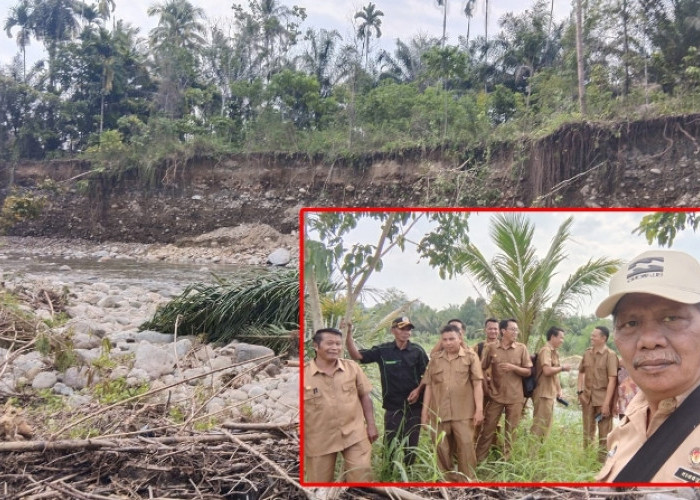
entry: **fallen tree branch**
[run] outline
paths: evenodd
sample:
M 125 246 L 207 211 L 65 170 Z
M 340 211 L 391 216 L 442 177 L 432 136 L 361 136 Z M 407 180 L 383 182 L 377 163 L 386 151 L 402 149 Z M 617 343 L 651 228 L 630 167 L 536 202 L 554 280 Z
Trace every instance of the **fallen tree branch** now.
M 291 429 L 298 426 L 298 423 L 294 422 L 285 424 L 259 423 L 228 422 L 225 422 L 220 425 L 225 428 L 230 429 L 253 430 L 276 430 L 283 431 Z
M 314 496 L 309 491 L 288 475 L 288 473 L 273 461 L 263 454 L 242 441 L 239 436 L 235 436 L 227 431 L 222 431 L 228 436 L 230 440 L 261 460 L 269 465 L 289 483 L 293 485 L 301 491 L 309 500 L 313 500 Z
M 125 440 L 95 439 L 66 440 L 54 441 L 17 441 L 0 443 L 0 453 L 15 452 L 73 451 L 80 450 L 113 449 L 119 451 L 130 450 L 142 450 L 150 444 L 161 446 L 183 443 L 197 444 L 204 443 L 217 443 L 229 441 L 232 435 L 225 430 L 223 434 L 207 434 L 191 436 L 170 436 L 155 438 L 138 438 Z M 253 433 L 236 436 L 239 441 L 257 441 L 268 438 L 273 438 L 273 435 L 266 433 Z

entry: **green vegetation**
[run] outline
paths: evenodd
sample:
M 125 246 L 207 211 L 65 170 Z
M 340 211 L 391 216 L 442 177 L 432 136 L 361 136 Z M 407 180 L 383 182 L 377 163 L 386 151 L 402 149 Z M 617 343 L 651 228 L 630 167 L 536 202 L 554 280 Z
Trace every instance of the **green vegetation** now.
M 124 377 L 118 377 L 114 379 L 104 379 L 95 384 L 93 390 L 93 394 L 101 404 L 113 404 L 127 399 L 136 396 L 146 393 L 150 387 L 146 383 L 135 386 L 129 386 Z
M 273 346 L 279 346 L 280 337 L 288 331 L 298 329 L 299 313 L 299 271 L 295 269 L 285 270 L 259 271 L 250 275 L 242 276 L 231 282 L 221 279 L 214 284 L 194 284 L 187 287 L 182 294 L 157 311 L 153 319 L 140 326 L 144 329 L 151 329 L 169 333 L 177 332 L 182 335 L 194 335 L 205 334 L 206 340 L 227 343 L 233 339 L 248 336 L 260 336 L 261 328 L 265 327 L 269 340 L 266 344 Z
M 559 266 L 567 257 L 564 246 L 569 237 L 574 217 L 570 217 L 559 226 L 547 251 L 541 259 L 537 257 L 533 239 L 535 226 L 523 214 L 506 213 L 496 215 L 492 220 L 491 238 L 498 252 L 488 260 L 475 244 L 469 242 L 459 250 L 457 258 L 462 270 L 486 287 L 492 299 L 488 307 L 493 316 L 500 318 L 515 318 L 522 333 L 521 342 L 527 344 L 533 332 L 546 330 L 550 324 L 567 310 L 574 309 L 579 298 L 591 294 L 592 290 L 605 284 L 620 265 L 620 261 L 603 257 L 591 258 L 584 264 L 578 267 L 568 278 L 557 295 L 552 294 L 551 282 Z M 541 345 L 545 339 L 540 338 Z
M 62 336 L 40 333 L 35 345 L 38 352 L 45 356 L 51 355 L 56 370 L 63 372 L 72 366 L 77 366 L 79 362 L 79 358 L 74 349 L 70 333 Z
M 3 16 L 5 33 L 17 40 L 18 56 L 0 72 L 0 160 L 35 159 L 81 156 L 94 162 L 93 180 L 117 179 L 130 172 L 147 184 L 156 180 L 166 182 L 199 158 L 235 152 L 261 152 L 323 154 L 330 161 L 340 158 L 359 168 L 366 152 L 438 151 L 470 169 L 487 163 L 490 149 L 501 142 L 542 137 L 563 124 L 591 119 L 621 121 L 664 114 L 696 112 L 700 101 L 700 57 L 696 48 L 700 27 L 696 21 L 700 0 L 645 2 L 585 2 L 580 41 L 582 51 L 581 101 L 577 69 L 575 15 L 554 23 L 548 0 L 532 0 L 522 14 L 505 13 L 499 21 L 499 31 L 485 36 L 469 37 L 476 4 L 472 0 L 465 6 L 465 31 L 455 45 L 447 45 L 439 35 L 414 34 L 410 39 L 397 39 L 393 50 L 374 50 L 384 20 L 395 14 L 374 5 L 348 7 L 354 36 L 343 39 L 339 32 L 307 27 L 305 9 L 280 0 L 256 0 L 234 5 L 231 19 L 209 20 L 187 0 L 166 0 L 154 4 L 146 11 L 158 24 L 143 37 L 135 27 L 115 17 L 107 2 L 55 2 L 47 0 L 16 0 Z M 39 64 L 27 65 L 26 48 L 32 41 L 42 43 L 48 56 Z M 464 150 L 482 152 L 464 158 Z
M 31 219 L 37 218 L 41 214 L 44 204 L 44 199 L 31 196 L 25 196 L 14 193 L 5 198 L 0 209 L 0 230 L 6 230 L 16 224 L 25 222 Z

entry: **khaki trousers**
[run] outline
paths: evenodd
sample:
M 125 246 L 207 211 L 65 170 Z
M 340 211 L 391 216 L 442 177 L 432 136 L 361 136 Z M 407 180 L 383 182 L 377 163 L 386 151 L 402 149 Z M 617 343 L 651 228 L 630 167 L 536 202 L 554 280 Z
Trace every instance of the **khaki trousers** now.
M 474 437 L 474 428 L 472 419 L 456 420 L 439 423 L 437 429 L 438 436 L 444 434 L 437 446 L 438 465 L 445 474 L 445 480 L 453 482 L 466 482 L 475 480 L 476 459 Z M 454 462 L 456 458 L 458 474 L 454 472 Z
M 344 460 L 344 471 L 338 479 L 338 482 L 371 482 L 373 479 L 371 468 L 371 446 L 368 440 L 365 439 L 339 452 L 313 457 L 305 457 L 304 466 L 304 470 L 307 482 L 319 482 L 328 483 L 333 482 L 333 479 L 336 463 L 338 453 L 342 453 Z
M 509 459 L 512 446 L 512 441 L 515 429 L 521 419 L 524 402 L 511 404 L 499 403 L 491 399 L 486 407 L 483 427 L 477 443 L 476 452 L 477 462 L 481 462 L 486 459 L 495 436 L 497 426 L 499 422 L 501 414 L 505 411 L 505 423 L 504 458 Z
M 552 424 L 554 402 L 554 398 L 538 397 L 534 397 L 533 402 L 534 407 L 533 414 L 533 423 L 531 429 L 531 433 L 537 436 L 543 437 L 548 434 Z
M 613 424 L 612 416 L 609 416 L 596 423 L 595 416 L 601 413 L 602 406 L 596 406 L 589 404 L 582 404 L 583 438 L 584 442 L 584 446 L 588 446 L 594 443 L 597 425 L 599 450 L 598 457 L 601 462 L 605 461 L 607 445 L 607 435 L 611 432 Z

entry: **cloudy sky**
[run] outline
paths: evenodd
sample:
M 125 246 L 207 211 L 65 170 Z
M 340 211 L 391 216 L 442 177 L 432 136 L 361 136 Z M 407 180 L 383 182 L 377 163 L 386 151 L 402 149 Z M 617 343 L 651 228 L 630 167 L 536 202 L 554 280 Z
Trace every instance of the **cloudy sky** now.
M 538 257 L 544 256 L 557 229 L 567 217 L 573 216 L 572 236 L 565 248 L 568 258 L 561 264 L 552 286 L 557 291 L 572 272 L 591 258 L 606 257 L 627 261 L 645 251 L 659 246 L 648 245 L 644 237 L 632 233 L 645 213 L 641 212 L 608 212 L 604 211 L 574 212 L 553 211 L 549 212 L 530 212 L 526 214 L 535 226 L 534 239 Z M 405 293 L 409 299 L 417 299 L 439 310 L 451 304 L 460 305 L 469 297 L 477 298 L 484 290 L 476 289 L 467 275 L 448 281 L 441 280 L 436 270 L 429 267 L 427 263 L 418 259 L 413 247 L 409 246 L 405 252 L 395 251 L 385 256 L 383 270 L 372 275 L 366 287 L 381 290 L 395 288 Z M 489 225 L 494 212 L 472 213 L 469 219 L 469 238 L 490 261 L 496 249 L 489 238 Z M 700 261 L 700 234 L 687 230 L 678 235 L 671 249 L 688 252 Z M 350 244 L 354 242 L 375 243 L 379 234 L 378 225 L 372 221 L 367 221 L 350 234 L 346 240 Z M 584 300 L 578 312 L 585 315 L 592 314 L 596 307 L 607 295 L 607 286 L 596 291 L 590 300 Z M 415 232 L 427 229 L 426 224 Z M 366 303 L 371 304 L 372 300 L 369 295 Z
M 419 33 L 442 36 L 442 11 L 435 0 L 374 0 L 377 9 L 383 11 L 381 44 L 384 48 L 393 49 L 397 37 L 405 41 Z M 288 6 L 297 5 L 305 8 L 308 16 L 301 29 L 312 27 L 316 28 L 337 29 L 346 41 L 351 40 L 353 15 L 370 0 L 279 0 L 283 4 Z M 146 13 L 148 7 L 159 2 L 148 0 L 116 0 L 115 16 L 140 27 L 144 36 L 156 25 L 157 19 L 148 17 Z M 489 34 L 497 33 L 498 29 L 497 21 L 507 12 L 521 12 L 531 7 L 534 2 L 530 0 L 503 0 L 489 2 Z M 463 13 L 464 1 L 448 0 L 448 43 L 456 43 L 458 35 L 466 35 L 467 21 Z M 232 17 L 233 1 L 209 0 L 190 0 L 193 4 L 204 9 L 208 18 L 213 21 Z M 0 64 L 6 64 L 19 52 L 14 40 L 2 32 L 0 36 Z M 477 7 L 471 26 L 471 35 L 483 34 L 485 0 L 477 0 Z M 554 17 L 559 20 L 568 16 L 571 10 L 571 0 L 554 0 Z M 11 6 L 17 5 L 18 0 L 0 0 L 0 18 L 3 27 Z M 41 45 L 33 40 L 28 50 L 28 57 L 33 61 L 41 56 Z M 238 0 L 240 4 L 247 5 L 247 0 Z

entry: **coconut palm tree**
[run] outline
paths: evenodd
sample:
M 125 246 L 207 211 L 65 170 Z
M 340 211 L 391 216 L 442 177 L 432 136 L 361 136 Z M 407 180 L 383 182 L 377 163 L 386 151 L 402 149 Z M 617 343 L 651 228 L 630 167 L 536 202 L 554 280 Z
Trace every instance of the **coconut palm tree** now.
M 28 0 L 22 0 L 20 3 L 10 9 L 10 13 L 6 20 L 4 28 L 9 38 L 12 36 L 12 28 L 19 27 L 16 37 L 16 42 L 22 52 L 23 62 L 23 79 L 26 84 L 26 47 L 30 42 L 33 29 L 32 6 Z
M 499 252 L 489 261 L 472 242 L 464 245 L 456 258 L 463 272 L 465 271 L 490 293 L 489 309 L 492 315 L 502 318 L 515 318 L 523 335 L 520 341 L 527 344 L 532 333 L 539 327 L 543 328 L 564 311 L 574 308 L 582 297 L 590 295 L 593 289 L 605 283 L 620 265 L 620 261 L 606 258 L 591 258 L 571 274 L 556 296 L 550 286 L 559 266 L 567 257 L 563 247 L 569 238 L 573 218 L 569 217 L 559 227 L 543 259 L 537 258 L 533 240 L 534 225 L 521 213 L 505 213 L 494 216 L 490 235 Z
M 365 69 L 367 69 L 370 38 L 374 33 L 375 38 L 380 38 L 382 34 L 380 27 L 382 22 L 380 18 L 385 14 L 381 10 L 377 10 L 375 4 L 371 2 L 355 14 L 354 19 L 360 19 L 362 20 L 357 30 L 357 34 L 363 41 L 363 50 L 365 53 Z
M 44 43 L 49 56 L 49 88 L 54 90 L 55 64 L 59 48 L 62 43 L 71 39 L 77 34 L 80 28 L 78 19 L 85 6 L 82 2 L 71 0 L 43 0 L 33 2 L 33 9 L 31 13 L 31 21 L 32 31 L 35 37 Z
M 320 95 L 327 98 L 330 94 L 334 83 L 333 64 L 338 40 L 342 40 L 341 36 L 337 30 L 331 30 L 321 29 L 317 32 L 312 29 L 308 29 L 306 33 L 306 39 L 309 43 L 309 46 L 301 56 L 301 63 L 311 74 L 315 75 L 320 86 Z
M 178 118 L 183 114 L 183 95 L 187 87 L 192 85 L 197 76 L 201 50 L 205 45 L 205 26 L 201 21 L 204 17 L 204 9 L 194 6 L 187 0 L 166 0 L 165 2 L 156 4 L 147 9 L 148 16 L 159 16 L 158 25 L 149 32 L 149 39 L 160 78 L 159 103 L 167 116 Z
M 469 42 L 470 38 L 470 30 L 471 20 L 474 14 L 476 4 L 476 0 L 467 0 L 464 7 L 463 11 L 468 20 L 466 40 L 466 46 L 468 47 Z
M 382 70 L 382 77 L 387 78 L 391 78 L 400 83 L 409 83 L 417 80 L 424 69 L 423 59 L 423 55 L 439 44 L 439 40 L 435 38 L 420 34 L 413 37 L 408 44 L 398 39 L 396 41 L 396 46 L 393 55 L 383 49 L 379 56 L 378 60 L 381 64 Z

